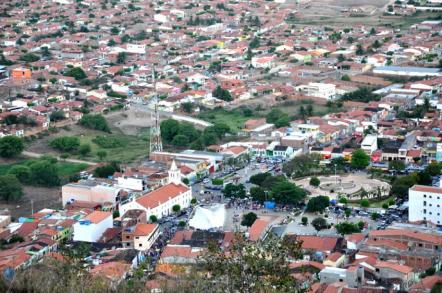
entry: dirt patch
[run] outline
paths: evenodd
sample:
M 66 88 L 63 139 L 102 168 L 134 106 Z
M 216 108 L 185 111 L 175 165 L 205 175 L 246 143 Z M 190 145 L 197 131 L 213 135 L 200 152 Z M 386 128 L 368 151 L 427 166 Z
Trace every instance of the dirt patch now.
M 12 217 L 18 218 L 19 217 L 30 216 L 32 212 L 31 198 L 33 201 L 34 213 L 44 208 L 58 209 L 62 208 L 61 193 L 61 188 L 57 187 L 49 188 L 44 187 L 24 186 L 24 196 L 18 201 L 14 203 L 8 203 L 0 200 L 0 210 L 8 209 Z
M 110 125 L 121 130 L 124 134 L 129 135 L 137 135 L 141 130 L 152 126 L 151 114 L 150 113 L 133 110 L 132 109 L 123 112 L 119 112 L 108 114 L 106 117 Z

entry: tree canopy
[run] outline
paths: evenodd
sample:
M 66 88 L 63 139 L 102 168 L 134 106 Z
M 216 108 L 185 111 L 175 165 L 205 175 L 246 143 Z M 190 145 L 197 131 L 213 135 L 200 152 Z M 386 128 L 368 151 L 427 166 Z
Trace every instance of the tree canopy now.
M 0 198 L 7 201 L 14 201 L 20 199 L 23 195 L 23 191 L 22 186 L 20 182 L 17 178 L 17 177 L 11 174 L 6 174 L 8 175 L 1 175 L 0 178 Z
M 105 118 L 100 114 L 86 114 L 80 119 L 79 123 L 83 126 L 88 128 L 102 131 L 106 132 L 110 132 L 110 128 Z
M 246 226 L 249 227 L 253 225 L 253 224 L 257 219 L 258 218 L 256 214 L 252 212 L 250 212 L 248 213 L 243 215 L 243 217 L 241 223 L 242 226 Z
M 366 168 L 369 164 L 370 163 L 370 159 L 369 155 L 365 153 L 366 152 L 361 149 L 357 149 L 359 150 L 355 150 L 352 154 L 351 162 L 351 166 L 358 169 L 362 169 Z
M 313 197 L 308 201 L 307 208 L 306 210 L 309 212 L 322 212 L 329 206 L 330 200 L 328 196 L 315 196 L 317 197 Z
M 24 150 L 24 144 L 21 138 L 19 138 L 15 136 L 6 136 L 2 138 L 0 138 L 0 156 L 3 157 L 9 158 L 17 156 Z

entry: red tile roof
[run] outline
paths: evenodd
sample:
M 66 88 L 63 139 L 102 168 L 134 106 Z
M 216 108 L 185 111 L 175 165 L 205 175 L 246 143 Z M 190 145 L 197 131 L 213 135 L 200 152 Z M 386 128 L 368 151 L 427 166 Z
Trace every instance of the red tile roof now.
M 261 219 L 257 219 L 249 229 L 249 240 L 254 241 L 255 241 L 259 240 L 266 228 L 269 223 L 270 222 Z
M 425 192 L 435 193 L 442 194 L 442 188 L 437 187 L 425 186 L 419 185 L 415 185 L 410 189 L 414 191 Z
M 388 229 L 384 230 L 377 230 L 371 231 L 369 235 L 370 235 L 371 238 L 376 237 L 389 237 L 387 236 L 399 237 L 403 236 L 435 244 L 436 245 L 442 245 L 442 236 L 437 235 L 433 235 L 416 231 L 411 230 L 391 229 Z
M 380 268 L 387 268 L 405 274 L 411 273 L 414 270 L 410 267 L 405 265 L 401 265 L 396 263 L 385 261 L 378 261 L 375 265 L 375 267 Z
M 88 220 L 93 223 L 95 224 L 99 223 L 110 216 L 112 216 L 113 215 L 109 212 L 99 211 L 95 211 L 93 212 L 82 219 L 83 220 Z
M 171 198 L 171 199 L 176 197 L 183 193 L 189 191 L 189 188 L 183 185 L 178 185 L 171 183 L 164 186 L 146 194 L 136 200 L 139 204 L 146 208 L 154 208 L 166 202 Z
M 156 224 L 137 224 L 134 231 L 134 236 L 147 236 L 154 232 L 157 227 L 159 226 Z
M 331 251 L 335 248 L 337 244 L 338 238 L 331 237 L 309 236 L 299 236 L 297 240 L 302 241 L 302 249 L 310 249 L 323 252 L 326 251 Z

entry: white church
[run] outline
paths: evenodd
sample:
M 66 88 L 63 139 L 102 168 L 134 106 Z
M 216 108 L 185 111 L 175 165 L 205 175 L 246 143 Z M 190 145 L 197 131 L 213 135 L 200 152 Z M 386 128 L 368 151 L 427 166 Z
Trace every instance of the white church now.
M 159 219 L 160 219 L 173 213 L 172 206 L 179 205 L 183 210 L 191 205 L 192 193 L 191 188 L 181 182 L 181 172 L 174 160 L 168 173 L 169 177 L 168 180 L 168 184 L 134 199 L 130 202 L 120 205 L 119 209 L 120 215 L 122 215 L 129 210 L 139 209 L 141 210 L 145 210 L 147 218 L 154 214 Z

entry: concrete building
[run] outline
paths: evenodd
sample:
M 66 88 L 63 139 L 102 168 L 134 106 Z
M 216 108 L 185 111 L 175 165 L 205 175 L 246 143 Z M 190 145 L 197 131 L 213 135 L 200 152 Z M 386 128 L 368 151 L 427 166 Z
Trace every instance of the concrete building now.
M 413 67 L 388 66 L 382 66 L 380 67 L 376 67 L 373 69 L 373 73 L 376 74 L 382 75 L 403 76 L 413 76 L 417 77 L 436 76 L 442 76 L 442 70 L 438 68 Z
M 190 188 L 181 182 L 181 173 L 173 160 L 169 173 L 168 184 L 165 185 L 155 190 L 145 194 L 140 197 L 136 198 L 129 202 L 119 206 L 120 214 L 125 214 L 127 211 L 135 209 L 146 211 L 147 218 L 153 215 L 159 219 L 165 216 L 167 216 L 173 213 L 172 206 L 179 205 L 183 209 L 189 207 L 192 196 L 191 188 Z
M 311 82 L 307 85 L 302 85 L 298 87 L 297 86 L 297 90 L 303 92 L 305 95 L 310 96 L 316 97 L 323 98 L 327 100 L 334 100 L 336 97 L 336 87 L 334 84 L 316 83 Z
M 409 189 L 409 222 L 427 221 L 439 226 L 442 226 L 442 188 L 438 187 L 423 186 L 419 185 L 415 185 Z
M 159 225 L 157 224 L 139 223 L 134 226 L 124 228 L 122 232 L 122 243 L 124 248 L 133 248 L 138 250 L 143 251 L 150 249 L 160 234 Z
M 361 149 L 365 151 L 366 153 L 371 155 L 378 147 L 377 140 L 377 135 L 376 135 L 369 134 L 365 136 L 364 139 L 361 144 Z
M 83 202 L 104 204 L 105 203 L 109 203 L 114 206 L 118 202 L 120 189 L 107 184 L 92 180 L 82 180 L 76 183 L 70 183 L 62 186 L 62 202 L 63 206 L 73 203 L 77 201 Z
M 74 224 L 74 231 L 73 240 L 76 241 L 93 242 L 97 242 L 106 230 L 113 227 L 113 222 L 112 213 L 108 212 L 99 211 L 95 211 L 85 217 L 78 222 Z

